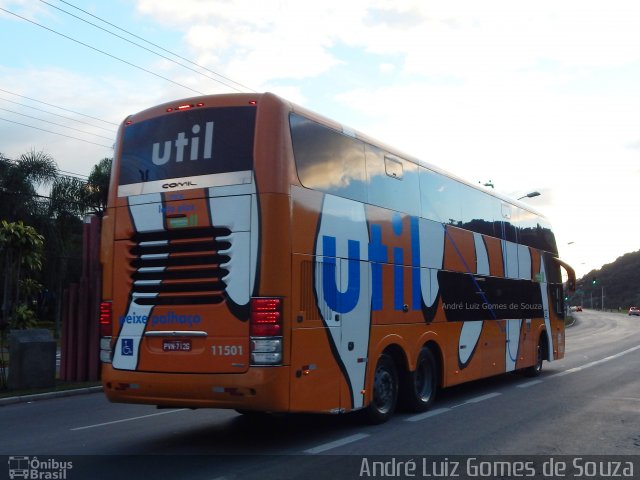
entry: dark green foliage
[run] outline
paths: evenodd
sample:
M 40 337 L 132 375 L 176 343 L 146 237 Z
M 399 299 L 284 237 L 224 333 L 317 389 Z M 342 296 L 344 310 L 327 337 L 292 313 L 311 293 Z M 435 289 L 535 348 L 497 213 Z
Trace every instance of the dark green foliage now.
M 112 159 L 104 158 L 94 166 L 87 182 L 73 177 L 61 175 L 53 158 L 44 152 L 31 151 L 13 161 L 0 154 L 0 219 L 9 222 L 22 222 L 44 237 L 44 247 L 41 261 L 43 266 L 39 271 L 33 270 L 29 278 L 42 286 L 41 290 L 23 299 L 11 301 L 13 307 L 28 300 L 29 311 L 23 310 L 21 317 L 26 325 L 32 323 L 31 310 L 40 321 L 51 321 L 59 319 L 62 292 L 70 283 L 78 281 L 81 273 L 82 235 L 83 217 L 88 214 L 101 215 L 106 207 L 107 195 Z M 9 316 L 8 305 L 3 306 L 1 299 L 14 296 L 5 291 L 4 283 L 0 281 L 0 311 L 4 310 L 5 316 Z
M 581 304 L 588 308 L 592 307 L 591 302 L 593 298 L 593 308 L 601 308 L 601 301 L 604 288 L 604 308 L 615 310 L 619 308 L 623 311 L 627 311 L 630 306 L 640 306 L 640 250 L 635 252 L 625 254 L 609 264 L 605 265 L 598 270 L 593 270 L 578 280 L 576 293 L 570 296 L 570 304 L 574 305 Z M 597 281 L 593 283 L 594 277 Z

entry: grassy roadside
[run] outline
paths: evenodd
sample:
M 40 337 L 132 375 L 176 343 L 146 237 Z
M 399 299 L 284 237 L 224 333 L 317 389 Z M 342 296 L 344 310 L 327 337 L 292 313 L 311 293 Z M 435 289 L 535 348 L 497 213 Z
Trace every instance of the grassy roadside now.
M 35 389 L 5 390 L 0 390 L 0 398 L 5 398 L 14 397 L 37 394 L 54 392 L 79 389 L 100 386 L 101 382 L 74 382 L 64 381 L 56 379 L 56 382 L 54 386 L 49 388 Z

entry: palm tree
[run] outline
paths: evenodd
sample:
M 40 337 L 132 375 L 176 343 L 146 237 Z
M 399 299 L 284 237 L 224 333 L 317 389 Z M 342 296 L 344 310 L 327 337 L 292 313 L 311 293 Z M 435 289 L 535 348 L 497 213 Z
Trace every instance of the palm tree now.
M 112 159 L 104 158 L 93 167 L 87 182 L 73 177 L 60 175 L 55 161 L 49 154 L 32 151 L 22 154 L 16 161 L 7 158 L 0 154 L 0 219 L 10 222 L 21 221 L 36 228 L 46 239 L 44 247 L 43 269 L 38 280 L 46 286 L 46 298 L 53 299 L 53 311 L 41 312 L 48 317 L 54 316 L 59 324 L 60 308 L 60 300 L 65 286 L 79 277 L 81 268 L 82 234 L 82 217 L 88 213 L 101 215 L 106 206 Z M 0 281 L 0 300 L 5 289 Z
M 21 155 L 15 162 L 0 154 L 0 218 L 9 221 L 23 220 L 28 221 L 42 213 L 45 197 L 38 194 L 38 188 L 51 185 L 58 176 L 58 168 L 52 157 L 44 152 L 37 152 L 33 150 Z
M 88 203 L 95 214 L 101 216 L 106 209 L 108 197 L 108 192 L 110 180 L 112 164 L 112 158 L 102 158 L 93 168 L 89 176 L 87 184 L 88 190 Z
M 87 214 L 94 214 L 100 216 L 106 208 L 112 160 L 108 158 L 102 158 L 92 169 L 87 181 L 82 180 L 75 177 L 63 176 L 58 176 L 52 184 L 48 207 L 48 216 L 52 218 L 62 215 L 73 215 L 80 218 Z
M 104 158 L 94 166 L 86 182 L 74 177 L 60 176 L 53 182 L 49 197 L 46 229 L 48 241 L 47 249 L 49 253 L 46 280 L 50 292 L 55 292 L 55 298 L 60 299 L 64 289 L 71 277 L 78 278 L 80 274 L 82 243 L 82 217 L 88 214 L 93 214 L 101 216 L 106 207 L 112 159 Z M 61 311 L 59 301 L 55 312 L 56 324 L 59 325 Z

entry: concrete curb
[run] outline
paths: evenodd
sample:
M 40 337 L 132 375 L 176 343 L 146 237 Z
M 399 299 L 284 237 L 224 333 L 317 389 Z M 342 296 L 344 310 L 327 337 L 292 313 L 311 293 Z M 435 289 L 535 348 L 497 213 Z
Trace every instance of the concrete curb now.
M 37 394 L 25 395 L 12 397 L 0 398 L 0 407 L 7 405 L 43 400 L 93 393 L 101 392 L 104 388 L 101 386 L 95 386 L 93 387 L 48 392 Z

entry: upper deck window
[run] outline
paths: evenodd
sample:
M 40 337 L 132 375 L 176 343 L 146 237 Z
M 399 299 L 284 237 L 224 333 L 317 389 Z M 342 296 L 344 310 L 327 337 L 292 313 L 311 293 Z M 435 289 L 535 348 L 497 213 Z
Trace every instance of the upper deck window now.
M 213 174 L 251 170 L 253 166 L 253 151 L 256 107 L 226 107 L 193 109 L 171 113 L 129 125 L 125 127 L 123 138 L 119 181 L 120 185 L 136 184 L 153 181 Z
M 305 187 L 360 201 L 366 201 L 366 179 L 364 142 L 295 114 L 290 114 L 290 123 L 294 154 L 299 178 L 301 182 Z

